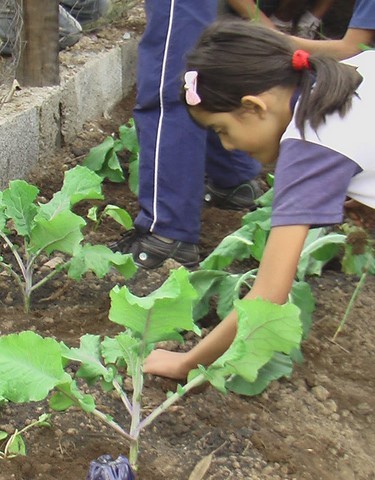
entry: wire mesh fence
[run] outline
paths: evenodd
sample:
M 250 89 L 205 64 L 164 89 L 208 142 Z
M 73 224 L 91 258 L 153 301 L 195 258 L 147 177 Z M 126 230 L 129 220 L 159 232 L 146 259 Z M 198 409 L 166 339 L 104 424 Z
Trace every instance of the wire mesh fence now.
M 21 40 L 21 36 L 23 21 L 23 4 L 22 0 L 0 0 L 0 100 L 5 95 L 15 78 L 15 74 L 18 62 L 20 57 L 22 45 Z
M 143 4 L 142 0 L 55 0 L 58 5 L 59 50 L 75 45 L 84 34 L 97 29 L 104 28 L 123 16 L 129 10 L 137 4 Z M 25 52 L 26 42 L 25 37 L 22 33 L 23 26 L 27 27 L 27 0 L 0 0 L 0 109 L 4 102 L 8 101 L 8 97 L 17 86 L 16 81 L 17 67 L 24 63 L 20 62 L 21 53 Z

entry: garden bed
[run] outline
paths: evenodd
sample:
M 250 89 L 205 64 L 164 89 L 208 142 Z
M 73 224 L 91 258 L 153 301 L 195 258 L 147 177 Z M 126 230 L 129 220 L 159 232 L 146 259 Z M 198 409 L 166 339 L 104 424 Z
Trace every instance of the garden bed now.
M 374 295 L 375 279 L 369 276 L 336 342 L 331 340 L 345 311 L 358 281 L 358 277 L 344 275 L 333 262 L 324 271 L 322 276 L 309 279 L 317 302 L 312 331 L 303 345 L 304 362 L 296 365 L 291 378 L 273 382 L 265 392 L 255 397 L 247 397 L 233 394 L 223 395 L 210 386 L 185 397 L 159 417 L 141 436 L 138 480 L 187 480 L 198 461 L 205 459 L 208 467 L 205 480 L 241 479 L 262 480 L 375 480 L 374 379 L 373 373 L 375 336 L 372 324 L 375 301 Z M 24 314 L 22 299 L 15 284 L 10 277 L 2 273 L 0 277 L 0 331 L 2 335 L 28 330 L 63 341 L 70 346 L 78 346 L 79 338 L 86 333 L 112 336 L 121 328 L 108 320 L 109 293 L 114 285 L 125 283 L 121 276 L 112 272 L 102 280 L 88 274 L 79 284 L 62 273 L 34 294 L 29 315 Z M 114 457 L 128 454 L 128 446 L 122 438 L 92 417 L 77 409 L 71 409 L 64 413 L 52 413 L 51 427 L 34 428 L 25 434 L 27 456 L 0 460 L 0 480 L 59 480 L 66 477 L 76 480 L 84 480 L 91 461 L 106 452 Z M 85 125 L 85 129 L 72 144 L 67 145 L 32 172 L 28 180 L 40 189 L 40 195 L 48 200 L 61 187 L 64 171 L 80 164 L 90 148 L 102 142 L 106 135 L 117 134 L 119 126 L 131 118 L 134 96 L 129 96 L 104 118 Z M 200 249 L 203 258 L 228 234 L 240 227 L 243 213 L 208 208 L 203 211 Z M 0 408 L 0 429 L 11 434 L 50 410 L 46 402 L 23 404 L 9 403 Z M 153 271 L 140 270 L 126 285 L 137 295 L 145 295 L 161 285 L 168 276 L 171 264 Z M 104 186 L 105 201 L 96 203 L 115 204 L 126 209 L 134 218 L 138 209 L 136 198 L 125 185 L 106 182 Z M 167 391 L 176 389 L 176 382 L 149 376 L 146 380 L 144 406 L 149 412 L 166 397 Z M 90 222 L 84 232 L 86 241 L 106 244 L 118 237 L 121 228 L 113 221 L 107 218 L 96 231 Z M 123 404 L 115 395 L 102 393 L 98 388 L 94 393 L 96 404 L 123 424 Z M 204 335 L 219 321 L 213 309 L 202 323 Z M 189 333 L 183 348 L 189 349 L 198 339 Z M 84 214 L 92 203 L 78 206 L 79 213 Z M 238 270 L 247 265 L 236 264 Z
M 375 337 L 371 323 L 375 305 L 373 276 L 368 279 L 342 332 L 334 343 L 330 340 L 343 316 L 358 279 L 341 273 L 336 269 L 325 269 L 323 276 L 310 279 L 317 301 L 313 330 L 303 346 L 304 362 L 296 366 L 292 378 L 272 383 L 264 393 L 252 398 L 233 394 L 223 395 L 210 387 L 201 392 L 189 395 L 161 416 L 141 437 L 139 479 L 144 480 L 187 479 L 197 462 L 215 451 L 206 479 L 277 479 L 368 480 L 374 477 L 375 459 L 373 348 Z M 0 292 L 1 334 L 31 329 L 43 336 L 52 336 L 70 346 L 77 346 L 79 338 L 85 333 L 112 335 L 119 331 L 117 326 L 108 320 L 109 292 L 116 283 L 123 283 L 122 277 L 113 273 L 100 280 L 90 274 L 78 284 L 62 274 L 35 294 L 29 316 L 23 313 L 22 300 L 10 278 L 2 275 Z M 64 413 L 53 413 L 50 426 L 32 429 L 26 434 L 27 456 L 1 461 L 0 479 L 61 479 L 66 475 L 77 480 L 85 478 L 90 461 L 105 453 L 116 457 L 121 453 L 127 455 L 128 447 L 123 439 L 81 411 L 72 409 Z M 101 142 L 106 134 L 116 133 L 118 126 L 130 118 L 133 99 L 129 98 L 121 103 L 109 117 L 89 124 L 74 144 L 67 146 L 42 169 L 30 174 L 30 182 L 38 186 L 43 196 L 48 199 L 60 188 L 64 171 L 80 163 L 90 147 Z M 228 212 L 211 208 L 203 211 L 201 249 L 203 256 L 221 241 L 223 237 L 240 226 L 242 212 Z M 0 430 L 11 432 L 50 410 L 44 402 L 24 405 L 9 404 L 1 409 Z M 136 295 L 144 295 L 152 291 L 166 279 L 169 273 L 168 266 L 149 272 L 141 270 L 127 284 Z M 137 211 L 137 201 L 124 184 L 104 183 L 105 203 L 113 203 L 125 208 L 134 216 Z M 177 388 L 173 381 L 150 377 L 145 384 L 145 409 L 151 409 L 164 399 L 167 391 Z M 84 236 L 93 243 L 107 243 L 119 236 L 120 230 L 116 223 L 108 219 L 95 232 L 89 224 Z M 123 404 L 113 395 L 105 395 L 98 390 L 95 394 L 96 403 L 113 416 L 123 415 Z M 205 333 L 217 323 L 216 313 L 212 312 L 203 324 Z M 190 348 L 197 340 L 190 335 L 184 348 Z

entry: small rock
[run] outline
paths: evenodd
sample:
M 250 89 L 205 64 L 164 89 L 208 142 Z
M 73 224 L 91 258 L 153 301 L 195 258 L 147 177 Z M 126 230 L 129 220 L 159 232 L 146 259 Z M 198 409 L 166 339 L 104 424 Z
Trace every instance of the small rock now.
M 315 398 L 320 401 L 326 401 L 329 397 L 329 393 L 327 389 L 320 385 L 317 386 L 312 388 L 311 390 Z

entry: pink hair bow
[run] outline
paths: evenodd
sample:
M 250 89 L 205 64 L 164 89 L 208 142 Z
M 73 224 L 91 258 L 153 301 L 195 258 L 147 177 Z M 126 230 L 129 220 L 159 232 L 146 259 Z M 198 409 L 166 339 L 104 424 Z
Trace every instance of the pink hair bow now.
M 201 99 L 197 92 L 197 81 L 198 71 L 187 71 L 184 77 L 185 83 L 184 88 L 186 92 L 185 96 L 186 102 L 189 106 L 194 106 L 200 103 Z

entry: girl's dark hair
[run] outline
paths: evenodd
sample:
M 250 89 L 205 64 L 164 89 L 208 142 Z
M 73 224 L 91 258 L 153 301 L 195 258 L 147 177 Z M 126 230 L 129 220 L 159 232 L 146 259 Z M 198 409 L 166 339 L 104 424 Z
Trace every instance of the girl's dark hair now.
M 296 48 L 287 36 L 256 23 L 244 20 L 225 19 L 216 22 L 206 29 L 195 47 L 187 57 L 187 70 L 194 70 L 198 71 L 197 90 L 202 102 L 197 106 L 211 112 L 227 112 L 241 107 L 241 98 L 246 95 L 257 95 L 275 87 L 294 87 L 300 90 L 300 99 L 296 116 L 296 123 L 303 136 L 305 122 L 309 121 L 312 128 L 316 129 L 325 119 L 326 115 L 338 111 L 342 117 L 350 107 L 352 98 L 362 78 L 354 68 L 340 63 L 334 59 L 323 55 L 310 55 L 309 60 L 311 69 L 295 70 L 292 65 L 292 56 Z

